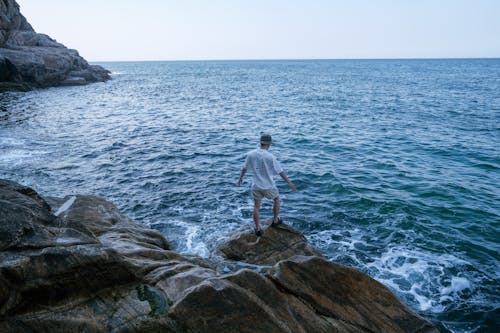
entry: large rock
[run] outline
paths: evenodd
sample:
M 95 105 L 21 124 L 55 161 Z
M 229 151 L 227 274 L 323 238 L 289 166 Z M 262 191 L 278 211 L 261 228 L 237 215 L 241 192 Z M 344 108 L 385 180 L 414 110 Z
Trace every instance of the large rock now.
M 194 287 L 172 306 L 169 312 L 170 316 L 178 321 L 182 328 L 189 332 L 216 332 L 220 333 L 239 332 L 307 333 L 312 332 L 365 332 L 365 330 L 333 318 L 317 314 L 311 306 L 291 293 L 282 290 L 270 279 L 254 271 L 243 269 L 233 274 L 220 278 L 206 280 Z
M 242 228 L 233 233 L 226 241 L 218 246 L 216 250 L 218 254 L 227 259 L 235 261 L 241 261 L 252 264 L 263 265 L 273 265 L 281 260 L 289 258 L 295 255 L 317 256 L 321 256 L 320 252 L 308 243 L 304 235 L 295 229 L 285 224 L 281 224 L 275 227 L 270 227 L 270 221 L 262 223 L 265 230 L 263 236 L 257 237 L 253 231 L 248 228 Z
M 107 81 L 110 77 L 108 71 L 99 66 L 91 66 L 80 56 L 76 50 L 68 49 L 62 44 L 43 34 L 36 33 L 31 26 L 20 12 L 18 4 L 13 0 L 0 0 L 0 91 L 13 90 L 27 90 L 33 87 L 43 87 L 63 85 L 79 85 L 94 82 Z
M 272 265 L 264 274 L 258 270 L 238 269 L 228 274 L 221 273 L 227 262 L 182 255 L 171 250 L 169 244 L 159 232 L 141 226 L 125 216 L 110 202 L 94 196 L 69 196 L 65 198 L 43 198 L 30 188 L 12 182 L 0 180 L 0 332 L 262 332 L 438 332 L 431 324 L 409 310 L 384 286 L 358 271 L 334 264 L 320 257 L 299 232 L 288 226 L 267 230 L 259 240 L 249 232 L 239 231 L 220 249 L 237 248 L 232 258 L 242 261 L 247 260 L 260 264 Z M 267 262 L 263 254 L 274 259 Z M 284 251 L 280 255 L 272 251 Z
M 296 256 L 278 263 L 268 274 L 263 275 L 251 270 L 240 270 L 233 274 L 205 280 L 193 287 L 170 307 L 169 315 L 177 321 L 181 328 L 189 332 L 274 332 L 278 333 L 337 332 L 437 332 L 433 325 L 410 311 L 384 286 L 358 271 L 336 265 L 318 257 Z
M 77 332 L 146 331 L 150 329 L 173 332 L 174 322 L 165 316 L 158 316 L 157 310 L 166 313 L 168 302 L 163 294 L 151 286 L 144 285 L 142 279 L 144 273 L 154 269 L 173 258 L 182 262 L 183 257 L 171 252 L 165 239 L 156 231 L 141 227 L 121 214 L 111 203 L 93 196 L 79 196 L 66 198 L 74 203 L 57 217 L 46 201 L 29 188 L 7 181 L 0 182 L 0 332 Z M 47 201 L 61 204 L 67 200 L 52 200 Z M 149 263 L 141 258 L 149 258 Z M 163 309 L 160 304 L 167 304 Z
M 343 323 L 348 323 L 364 331 L 377 332 L 426 332 L 435 330 L 430 324 L 414 314 L 398 300 L 396 296 L 385 286 L 366 275 L 354 269 L 348 267 L 337 265 L 321 258 L 297 256 L 289 260 L 283 261 L 274 266 L 268 273 L 268 277 L 283 289 L 309 304 L 317 314 L 328 317 Z

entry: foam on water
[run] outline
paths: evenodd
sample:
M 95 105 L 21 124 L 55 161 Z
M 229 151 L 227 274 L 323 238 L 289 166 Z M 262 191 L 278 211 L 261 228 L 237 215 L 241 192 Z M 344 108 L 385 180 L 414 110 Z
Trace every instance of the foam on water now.
M 198 255 L 203 257 L 207 257 L 210 253 L 210 252 L 206 244 L 200 239 L 202 230 L 199 225 L 180 220 L 170 219 L 168 221 L 169 229 L 176 230 L 177 237 L 175 238 L 176 242 L 176 248 L 183 253 L 190 254 Z M 170 240 L 172 238 L 167 236 Z M 152 227 L 156 227 L 153 224 Z
M 22 164 L 22 163 L 24 159 L 28 159 L 33 156 L 32 152 L 28 150 L 16 149 L 5 149 L 2 153 L 2 163 L 15 164 Z
M 22 163 L 22 160 L 31 156 L 32 152 L 31 150 L 24 148 L 26 147 L 25 140 L 21 140 L 17 138 L 11 137 L 0 137 L 0 147 L 2 147 L 2 158 L 0 159 L 0 163 L 9 163 L 7 164 L 16 163 Z
M 458 277 L 452 277 L 451 284 L 450 286 L 442 289 L 441 294 L 444 295 L 449 295 L 453 293 L 457 293 L 462 291 L 466 289 L 472 290 L 472 287 L 470 281 L 464 278 Z
M 437 313 L 444 312 L 446 300 L 439 297 L 445 291 L 451 289 L 455 290 L 457 281 L 463 282 L 468 280 L 462 277 L 451 275 L 452 271 L 462 272 L 461 267 L 471 264 L 450 254 L 437 255 L 434 253 L 426 252 L 413 248 L 394 247 L 383 253 L 381 257 L 376 259 L 371 263 L 366 266 L 371 270 L 372 269 L 378 272 L 376 278 L 383 283 L 389 286 L 399 294 L 407 294 L 409 299 L 414 298 L 418 303 L 419 309 L 423 311 L 431 311 Z

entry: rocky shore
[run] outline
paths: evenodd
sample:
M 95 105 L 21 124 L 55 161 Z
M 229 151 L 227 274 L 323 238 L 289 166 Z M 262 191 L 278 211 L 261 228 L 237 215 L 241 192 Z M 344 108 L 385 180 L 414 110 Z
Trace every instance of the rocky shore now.
M 113 204 L 101 198 L 77 195 L 64 198 L 42 198 L 32 189 L 10 181 L 0 180 L 0 332 L 290 332 L 438 332 L 433 325 L 404 306 L 389 289 L 359 271 L 327 261 L 297 230 L 285 225 L 268 229 L 259 239 L 247 228 L 242 228 L 217 247 L 210 259 L 175 253 L 161 233 L 144 227 L 121 214 Z
M 24 16 L 20 13 L 19 6 L 14 0 L 0 0 L 0 92 L 13 90 L 26 91 L 36 88 L 70 85 L 83 85 L 88 83 L 105 81 L 110 78 L 108 71 L 100 66 L 91 65 L 79 55 L 77 51 L 66 47 L 44 34 L 36 33 Z

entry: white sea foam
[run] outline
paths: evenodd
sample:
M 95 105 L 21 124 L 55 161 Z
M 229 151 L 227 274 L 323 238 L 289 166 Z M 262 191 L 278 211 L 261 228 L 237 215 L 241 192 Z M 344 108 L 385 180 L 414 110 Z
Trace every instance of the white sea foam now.
M 456 267 L 466 265 L 467 262 L 449 254 L 438 255 L 413 249 L 401 247 L 395 247 L 389 249 L 378 258 L 366 266 L 375 268 L 379 273 L 375 278 L 388 286 L 400 294 L 406 294 L 412 297 L 418 304 L 419 309 L 423 311 L 430 311 L 439 313 L 445 310 L 444 302 L 449 301 L 449 297 L 444 297 L 465 289 L 471 289 L 471 283 L 466 279 L 461 277 L 453 276 L 451 271 L 461 271 Z M 408 290 L 408 283 L 410 287 Z
M 308 238 L 310 242 L 320 247 L 323 246 L 334 245 L 338 248 L 336 250 L 340 252 L 348 252 L 355 249 L 356 244 L 368 245 L 366 241 L 362 240 L 363 235 L 358 229 L 354 229 L 350 232 L 350 236 L 346 237 L 343 230 L 325 230 L 319 231 L 309 236 Z M 334 242 L 332 239 L 340 239 Z
M 0 162 L 9 163 L 15 163 L 16 161 L 31 157 L 31 150 L 22 148 L 25 146 L 25 141 L 16 138 L 8 137 L 0 137 L 0 147 L 2 151 L 2 154 L 0 154 Z
M 2 152 L 0 155 L 0 163 L 5 163 L 11 166 L 14 166 L 20 164 L 25 164 L 27 160 L 28 162 L 31 161 L 36 157 L 40 157 L 50 152 L 42 149 L 37 149 L 27 148 L 32 144 L 30 141 L 22 139 L 10 137 L 0 138 L 0 149 Z
M 0 137 L 0 146 L 23 146 L 26 142 L 25 140 L 17 139 L 19 138 L 7 137 Z
M 18 149 L 13 149 L 9 150 L 4 148 L 0 157 L 0 161 L 6 163 L 11 163 L 22 162 L 22 160 L 30 158 L 32 156 L 32 152 L 28 150 Z
M 209 255 L 209 251 L 207 247 L 200 238 L 200 226 L 194 224 L 179 220 L 172 220 L 168 223 L 184 229 L 184 242 L 180 244 L 180 252 L 189 254 L 193 254 L 205 257 Z
M 470 281 L 468 279 L 461 277 L 452 277 L 450 286 L 442 288 L 441 293 L 443 296 L 446 295 L 454 294 L 458 293 L 467 289 L 471 290 L 472 288 Z
M 323 230 L 309 236 L 309 240 L 318 247 L 327 249 L 334 252 L 335 256 L 330 259 L 334 261 L 340 260 L 344 261 L 349 258 L 349 265 L 354 265 L 393 290 L 399 295 L 403 295 L 420 310 L 438 313 L 445 311 L 447 303 L 454 300 L 460 292 L 474 289 L 472 284 L 466 277 L 456 276 L 464 269 L 459 268 L 471 264 L 451 254 L 438 254 L 424 251 L 402 245 L 394 246 L 380 253 L 378 257 L 374 255 L 376 250 L 359 229 L 353 229 L 348 234 L 342 230 Z M 370 248 L 370 262 L 366 262 L 365 248 Z

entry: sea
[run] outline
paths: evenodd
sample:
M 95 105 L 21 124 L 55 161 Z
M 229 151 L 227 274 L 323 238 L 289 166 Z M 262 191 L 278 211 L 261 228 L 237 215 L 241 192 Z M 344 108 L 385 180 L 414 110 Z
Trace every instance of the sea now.
M 397 59 L 393 60 L 288 60 L 123 62 L 98 63 L 112 72 L 111 81 L 83 86 L 53 88 L 0 94 L 0 176 L 35 188 L 41 195 L 62 197 L 73 194 L 92 194 L 107 198 L 134 220 L 162 232 L 177 252 L 205 257 L 233 231 L 243 227 L 252 228 L 251 174 L 239 188 L 237 182 L 247 152 L 257 147 L 261 132 L 273 135 L 271 150 L 299 190 L 292 192 L 278 176 L 276 180 L 282 200 L 281 218 L 304 234 L 330 261 L 356 268 L 388 286 L 408 307 L 434 323 L 443 332 L 500 332 L 500 59 Z M 272 218 L 272 202 L 266 201 L 261 210 L 262 219 Z

